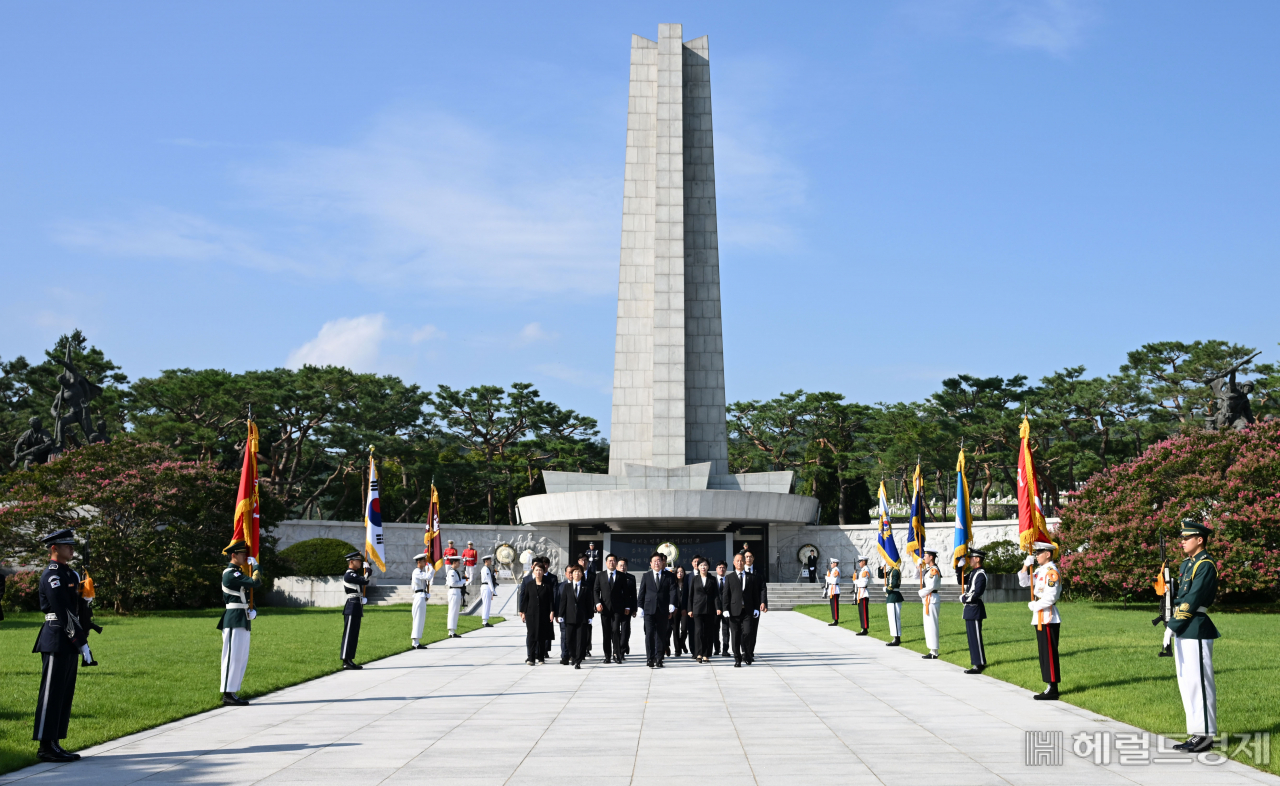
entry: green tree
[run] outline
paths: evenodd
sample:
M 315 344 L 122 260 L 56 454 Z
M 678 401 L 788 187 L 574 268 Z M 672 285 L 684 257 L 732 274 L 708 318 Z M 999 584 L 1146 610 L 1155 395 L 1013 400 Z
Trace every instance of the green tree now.
M 1206 414 L 1210 413 L 1212 394 L 1208 387 L 1209 381 L 1235 371 L 1245 375 L 1253 371 L 1253 362 L 1259 353 L 1252 348 L 1217 340 L 1186 342 L 1169 341 L 1149 343 L 1129 353 L 1127 361 L 1120 369 L 1121 375 L 1131 375 L 1163 415 L 1163 419 L 1185 424 L 1191 423 L 1197 411 Z

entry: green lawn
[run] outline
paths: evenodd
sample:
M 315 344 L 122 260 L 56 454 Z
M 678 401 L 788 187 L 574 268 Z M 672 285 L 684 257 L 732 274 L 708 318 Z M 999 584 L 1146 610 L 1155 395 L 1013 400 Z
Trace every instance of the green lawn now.
M 1185 738 L 1185 725 L 1173 658 L 1157 658 L 1164 631 L 1149 624 L 1157 612 L 1154 606 L 1122 608 L 1115 604 L 1068 602 L 1059 605 L 1062 622 L 1060 655 L 1064 679 L 1060 686 L 1064 701 L 1144 729 L 1179 739 Z M 1212 615 L 1223 636 L 1214 646 L 1219 732 L 1271 732 L 1271 762 L 1261 769 L 1280 773 L 1280 660 L 1275 651 L 1279 615 L 1263 613 L 1235 613 Z M 989 604 L 983 630 L 988 664 L 985 674 L 1036 692 L 1043 690 L 1034 631 L 1026 605 L 1021 603 Z M 959 604 L 942 605 L 940 649 L 941 660 L 969 667 L 968 646 Z M 920 604 L 904 604 L 902 647 L 924 654 L 925 649 Z M 871 636 L 888 641 L 884 605 L 871 605 Z M 794 609 L 825 622 L 831 621 L 828 605 L 805 605 Z M 858 630 L 856 607 L 843 606 L 841 627 Z
M 220 609 L 122 617 L 99 613 L 96 620 L 106 629 L 103 635 L 91 634 L 89 643 L 100 666 L 80 669 L 66 749 L 76 750 L 220 706 L 218 686 L 222 634 L 215 629 Z M 340 667 L 338 651 L 342 627 L 341 609 L 288 609 L 266 608 L 253 623 L 250 661 L 240 696 L 251 698 L 337 671 Z M 32 727 L 41 669 L 41 656 L 30 653 L 44 616 L 37 613 L 10 613 L 0 624 L 0 774 L 37 762 Z M 357 662 L 365 664 L 409 649 L 409 605 L 368 607 L 362 625 Z M 424 642 L 444 639 L 445 608 L 432 606 L 428 612 Z M 480 627 L 480 617 L 462 616 L 458 632 L 465 633 Z

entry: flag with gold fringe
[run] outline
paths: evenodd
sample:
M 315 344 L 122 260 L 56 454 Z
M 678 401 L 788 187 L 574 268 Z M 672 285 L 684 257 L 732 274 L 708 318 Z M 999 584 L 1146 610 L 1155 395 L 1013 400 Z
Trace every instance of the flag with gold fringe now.
M 923 497 L 923 482 L 921 466 L 918 462 L 914 472 L 913 483 L 914 490 L 910 512 L 910 529 L 905 547 L 916 566 L 920 565 L 923 561 L 926 535 L 924 518 L 925 512 Z
M 259 481 L 257 459 L 259 447 L 259 431 L 253 420 L 249 420 L 241 474 L 234 515 L 232 542 L 243 539 L 249 547 L 250 556 L 257 559 L 259 552 L 260 511 L 258 485 Z
M 441 539 L 439 510 L 440 506 L 438 492 L 433 479 L 431 485 L 430 501 L 424 538 L 424 543 L 427 547 L 426 551 L 428 558 L 435 570 L 440 570 L 443 565 L 443 551 Z
M 879 504 L 880 530 L 877 537 L 877 549 L 886 568 L 900 568 L 901 560 L 892 532 L 890 515 L 884 483 L 882 479 L 879 489 Z
M 366 535 L 365 550 L 366 558 L 376 564 L 382 573 L 386 571 L 384 548 L 385 549 L 383 526 L 380 512 L 379 483 L 376 463 L 371 448 L 370 453 L 369 480 L 365 508 L 365 517 Z
M 953 564 L 957 569 L 957 576 L 962 572 L 965 560 L 968 554 L 969 545 L 972 539 L 972 525 L 968 484 L 967 486 L 965 455 L 961 447 L 957 463 L 956 509 L 953 545 Z
M 1030 441 L 1030 421 L 1024 416 L 1020 429 L 1020 446 L 1018 464 L 1018 520 L 1019 544 L 1022 551 L 1031 552 L 1035 541 L 1054 542 L 1048 530 L 1048 526 L 1042 510 Z M 1053 558 L 1057 557 L 1056 547 Z

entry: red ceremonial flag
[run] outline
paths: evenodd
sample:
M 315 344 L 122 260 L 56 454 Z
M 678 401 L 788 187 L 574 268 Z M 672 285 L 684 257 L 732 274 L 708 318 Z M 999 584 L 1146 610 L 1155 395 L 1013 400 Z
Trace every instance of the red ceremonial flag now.
M 1042 511 L 1030 442 L 1030 428 L 1028 419 L 1024 416 L 1020 429 L 1021 442 L 1018 463 L 1018 497 L 1019 545 L 1023 551 L 1030 552 L 1035 541 L 1054 542 L 1051 537 Z
M 232 542 L 242 539 L 248 544 L 251 556 L 256 559 L 259 553 L 259 508 L 257 456 L 259 445 L 258 429 L 253 421 L 249 421 L 247 438 L 239 488 L 235 510 Z
M 437 571 L 443 566 L 443 553 L 441 539 L 439 515 L 439 496 L 433 480 L 431 487 L 431 494 L 424 541 L 427 546 L 428 559 Z

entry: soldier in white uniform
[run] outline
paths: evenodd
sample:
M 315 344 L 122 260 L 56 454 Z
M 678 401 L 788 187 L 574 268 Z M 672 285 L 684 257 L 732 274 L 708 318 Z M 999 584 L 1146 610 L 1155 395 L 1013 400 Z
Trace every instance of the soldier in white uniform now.
M 494 627 L 489 623 L 493 599 L 496 593 L 496 575 L 493 569 L 493 555 L 487 555 L 482 558 L 481 577 L 482 612 L 482 627 Z
M 1051 556 L 1056 548 L 1053 543 L 1038 541 L 1033 544 L 1034 556 L 1028 556 L 1018 576 L 1020 587 L 1033 587 L 1033 600 L 1027 604 L 1033 615 L 1031 623 L 1036 626 L 1039 657 L 1043 679 L 1047 685 L 1046 690 L 1033 696 L 1037 700 L 1057 700 L 1059 696 L 1058 684 L 1061 678 L 1059 655 L 1059 640 L 1060 620 L 1056 604 L 1061 592 L 1061 579 Z M 1032 573 L 1032 565 L 1037 565 Z
M 935 550 L 926 549 L 924 553 L 924 562 L 921 568 L 923 575 L 923 586 L 918 590 L 923 606 L 923 625 L 926 643 L 929 653 L 921 657 L 925 659 L 939 659 L 940 619 L 940 599 L 939 592 L 942 582 L 941 572 L 937 565 L 937 554 Z
M 411 575 L 411 587 L 413 594 L 411 613 L 412 617 L 411 644 L 414 649 L 426 649 L 427 645 L 421 643 L 426 619 L 427 605 L 429 600 L 431 584 L 435 571 L 434 566 L 430 564 L 428 553 L 421 553 L 414 558 L 416 566 Z
M 446 558 L 447 562 L 446 583 L 448 595 L 448 612 L 447 629 L 449 638 L 460 638 L 457 633 L 458 621 L 461 610 L 463 594 L 466 583 L 459 570 L 460 557 L 454 555 Z
M 868 561 L 865 557 L 859 559 L 859 565 L 854 582 L 855 592 L 855 600 L 858 607 L 860 629 L 859 636 L 868 635 L 869 621 L 869 594 L 868 589 L 871 579 L 871 572 L 868 566 Z
M 825 578 L 826 588 L 826 593 L 830 600 L 832 617 L 832 621 L 828 626 L 839 626 L 839 609 L 840 589 L 839 582 L 840 576 L 839 559 L 835 557 L 830 557 L 830 568 Z

